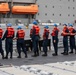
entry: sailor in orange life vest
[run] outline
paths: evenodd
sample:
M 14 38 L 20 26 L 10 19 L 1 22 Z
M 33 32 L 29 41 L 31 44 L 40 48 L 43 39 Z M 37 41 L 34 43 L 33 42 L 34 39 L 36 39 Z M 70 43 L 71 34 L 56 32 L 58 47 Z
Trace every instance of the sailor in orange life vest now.
M 49 35 L 49 29 L 47 28 L 49 28 L 47 24 L 44 28 L 43 37 L 43 48 L 44 54 L 41 56 L 47 56 L 47 47 Z
M 38 25 L 37 21 L 35 21 L 33 22 L 32 33 L 31 37 L 32 39 L 33 47 L 34 51 L 34 55 L 31 56 L 33 57 L 39 56 L 38 44 L 39 40 L 39 33 L 40 29 Z
M 64 26 L 62 31 L 61 36 L 63 36 L 63 42 L 64 52 L 63 52 L 60 54 L 67 55 L 68 55 L 68 49 L 69 51 L 68 46 L 68 40 L 69 30 L 67 26 L 67 24 L 63 24 Z
M 54 56 L 57 56 L 58 54 L 58 37 L 59 29 L 57 28 L 57 24 L 54 24 L 54 27 L 51 34 L 52 38 L 52 40 L 54 48 L 55 53 L 51 54 Z
M 74 29 L 72 24 L 69 24 L 69 28 L 70 36 L 69 40 L 70 42 L 70 47 L 71 51 L 69 52 L 70 54 L 73 53 L 73 49 L 75 49 L 75 55 L 76 53 L 75 41 L 75 36 L 76 30 Z
M 6 37 L 5 43 L 6 55 L 5 59 L 8 59 L 8 55 L 10 51 L 10 57 L 12 60 L 13 48 L 13 44 L 14 32 L 15 32 L 13 28 L 12 29 L 12 25 L 13 24 L 9 23 L 7 24 L 7 28 L 4 35 L 2 39 L 3 41 Z
M 25 43 L 24 38 L 25 36 L 25 32 L 20 25 L 19 27 L 18 25 L 17 29 L 18 29 L 16 34 L 17 44 L 17 48 L 19 56 L 16 58 L 21 58 L 21 47 L 25 55 L 25 58 L 27 58 L 27 52 L 25 48 Z
M 4 52 L 2 48 L 2 39 L 3 31 L 0 25 L 0 52 L 2 56 L 2 59 L 4 59 Z

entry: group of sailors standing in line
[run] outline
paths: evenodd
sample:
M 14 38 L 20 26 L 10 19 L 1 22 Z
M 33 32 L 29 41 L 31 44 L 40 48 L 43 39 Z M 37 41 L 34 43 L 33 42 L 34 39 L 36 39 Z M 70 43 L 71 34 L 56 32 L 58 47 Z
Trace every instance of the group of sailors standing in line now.
M 11 23 L 8 23 L 7 26 L 6 30 L 3 36 L 3 30 L 0 26 L 0 52 L 2 56 L 2 59 L 8 59 L 8 56 L 10 52 L 10 57 L 12 60 L 13 56 L 13 40 L 17 40 L 17 43 L 16 41 L 18 55 L 17 58 L 21 58 L 21 50 L 24 52 L 25 56 L 25 58 L 29 57 L 27 56 L 27 52 L 25 46 L 25 42 L 24 38 L 25 36 L 25 32 L 22 28 L 22 26 L 19 26 L 17 27 L 16 38 L 14 38 L 15 36 L 15 32 L 14 28 L 13 28 Z M 61 33 L 61 36 L 63 36 L 63 43 L 64 51 L 60 54 L 67 55 L 68 55 L 68 53 L 73 53 L 73 49 L 75 49 L 75 55 L 76 53 L 75 39 L 76 31 L 71 23 L 70 25 L 69 23 L 69 27 L 68 28 L 67 24 L 63 24 L 63 29 Z M 57 25 L 58 24 L 54 24 L 54 27 L 51 34 L 50 31 L 50 30 L 48 25 L 44 26 L 43 37 L 43 50 L 44 54 L 43 52 L 42 56 L 47 56 L 48 54 L 47 55 L 48 50 L 47 48 L 49 36 L 50 34 L 52 37 L 52 41 L 54 48 L 54 53 L 51 55 L 56 56 L 58 55 L 58 41 L 59 43 L 58 35 L 60 31 Z M 33 46 L 32 44 L 34 55 L 32 55 L 32 57 L 36 57 L 39 56 L 38 42 L 39 42 L 40 37 L 39 33 L 40 35 L 40 28 L 37 22 L 38 21 L 33 21 L 33 25 L 31 30 L 30 31 L 30 35 L 32 42 Z M 4 56 L 4 51 L 2 47 L 2 40 L 4 40 L 5 38 L 5 48 L 6 56 Z M 69 36 L 70 46 L 71 51 L 69 52 L 68 45 L 68 38 Z

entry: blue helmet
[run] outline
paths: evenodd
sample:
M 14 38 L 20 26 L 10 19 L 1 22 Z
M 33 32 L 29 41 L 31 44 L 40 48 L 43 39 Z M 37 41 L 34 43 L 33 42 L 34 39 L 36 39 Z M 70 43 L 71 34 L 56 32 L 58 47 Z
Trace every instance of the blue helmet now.
M 67 26 L 67 24 L 65 22 L 63 25 Z
M 57 27 L 57 24 L 54 24 L 55 27 Z
M 33 21 L 33 24 L 36 25 L 38 24 L 37 21 Z
M 47 28 L 48 30 L 49 26 L 47 25 L 43 28 Z
M 73 24 L 69 24 L 69 26 L 73 27 Z
M 10 23 L 8 23 L 7 26 L 10 27 L 13 25 Z
M 17 29 L 22 29 L 22 26 L 18 26 Z

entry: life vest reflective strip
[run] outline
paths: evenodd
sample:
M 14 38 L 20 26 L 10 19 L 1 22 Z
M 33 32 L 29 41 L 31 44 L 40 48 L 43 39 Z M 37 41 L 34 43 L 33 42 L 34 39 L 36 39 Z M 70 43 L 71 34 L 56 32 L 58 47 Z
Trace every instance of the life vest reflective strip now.
M 0 29 L 0 38 L 2 38 L 3 31 L 4 30 Z
M 10 27 L 8 27 L 7 30 L 8 32 L 7 37 L 10 37 L 8 38 L 13 37 L 14 33 L 14 28 Z
M 24 30 L 18 30 L 18 38 L 24 38 L 25 37 L 25 33 Z

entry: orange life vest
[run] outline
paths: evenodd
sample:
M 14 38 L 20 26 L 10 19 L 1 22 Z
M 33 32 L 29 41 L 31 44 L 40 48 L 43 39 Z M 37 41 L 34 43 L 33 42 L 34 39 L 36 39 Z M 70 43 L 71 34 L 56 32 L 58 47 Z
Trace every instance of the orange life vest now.
M 71 36 L 73 35 L 74 37 L 75 33 L 73 32 L 74 28 L 72 26 L 70 29 L 69 27 L 69 32 Z
M 18 38 L 19 38 L 23 39 L 25 36 L 25 31 L 21 29 L 19 30 L 18 30 L 17 34 L 18 32 Z
M 36 30 L 36 34 L 34 35 L 39 35 L 40 28 L 38 27 L 40 26 L 34 25 L 33 28 L 34 29 Z
M 51 36 L 55 36 L 58 35 L 54 32 L 58 31 L 59 33 L 59 29 L 56 27 L 54 27 L 52 31 Z
M 13 37 L 14 33 L 14 28 L 10 27 L 7 27 L 7 31 L 8 31 L 7 37 L 9 38 Z
M 46 39 L 46 32 L 50 33 L 49 30 L 50 29 L 44 29 L 43 35 L 43 39 Z M 48 37 L 49 39 L 49 36 Z
M 63 36 L 67 36 L 68 34 L 69 33 L 65 31 L 69 29 L 66 27 L 64 27 L 62 32 L 61 35 Z
M 3 31 L 0 27 L 0 40 L 2 37 Z

